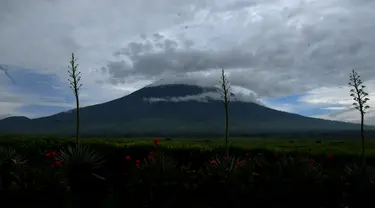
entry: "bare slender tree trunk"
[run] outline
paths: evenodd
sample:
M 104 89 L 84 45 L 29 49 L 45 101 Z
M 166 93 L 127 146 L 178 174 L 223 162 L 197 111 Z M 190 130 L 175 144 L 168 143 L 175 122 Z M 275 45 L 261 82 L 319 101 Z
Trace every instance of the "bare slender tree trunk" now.
M 76 142 L 78 145 L 79 141 L 79 136 L 80 120 L 80 108 L 79 103 L 78 92 L 77 90 L 75 95 L 76 99 Z
M 362 150 L 362 166 L 366 165 L 365 164 L 365 146 L 364 131 L 364 112 L 361 112 L 361 136 L 362 148 L 361 146 Z
M 229 123 L 228 108 L 228 104 L 225 104 L 225 108 L 226 124 L 225 140 L 226 156 L 227 157 L 229 157 L 228 140 L 229 134 Z

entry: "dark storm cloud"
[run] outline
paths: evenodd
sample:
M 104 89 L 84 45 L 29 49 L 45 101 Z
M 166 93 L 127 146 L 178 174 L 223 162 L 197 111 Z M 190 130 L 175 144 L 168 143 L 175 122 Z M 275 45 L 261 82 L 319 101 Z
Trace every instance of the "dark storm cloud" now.
M 319 87 L 346 85 L 349 71 L 355 67 L 366 82 L 375 80 L 375 40 L 373 36 L 375 32 L 375 1 L 366 0 L 330 0 L 320 1 L 302 0 L 298 1 L 284 0 L 163 0 L 157 1 L 141 0 L 137 1 L 117 0 L 64 1 L 50 0 L 19 1 L 3 0 L 0 7 L 0 64 L 16 65 L 43 73 L 53 73 L 66 81 L 68 60 L 71 52 L 76 52 L 83 75 L 84 90 L 88 98 L 98 98 L 97 102 L 116 98 L 124 91 L 133 91 L 142 87 L 133 83 L 147 84 L 160 79 L 159 84 L 175 82 L 196 83 L 204 85 L 216 85 L 220 75 L 220 69 L 224 68 L 232 84 L 248 89 L 263 97 L 274 97 L 306 92 Z M 118 88 L 118 93 L 111 94 L 114 87 Z
M 375 8 L 375 2 L 366 1 L 356 3 L 345 1 L 340 2 L 332 1 L 321 2 L 317 1 L 311 3 L 303 2 L 299 4 L 281 6 L 277 13 L 272 3 L 257 12 L 261 20 L 244 26 L 232 19 L 228 20 L 227 27 L 231 26 L 232 40 L 241 39 L 241 43 L 233 44 L 218 41 L 214 50 L 198 46 L 199 38 L 210 40 L 213 34 L 203 32 L 197 33 L 195 37 L 183 39 L 171 38 L 158 34 L 156 39 L 151 36 L 140 42 L 129 43 L 126 47 L 116 52 L 117 56 L 126 58 L 128 65 L 119 60 L 120 66 L 112 63 L 106 66 L 106 70 L 111 74 L 112 78 L 120 82 L 125 76 L 138 75 L 152 78 L 185 73 L 197 72 L 196 79 L 205 79 L 200 82 L 211 83 L 220 76 L 216 70 L 212 75 L 201 76 L 198 72 L 204 73 L 214 69 L 224 68 L 229 74 L 230 79 L 233 84 L 248 88 L 263 96 L 277 96 L 295 93 L 302 93 L 317 87 L 326 86 L 346 85 L 349 71 L 354 68 L 358 70 L 363 77 L 364 81 L 375 79 L 375 59 L 374 54 L 375 40 L 372 36 L 375 32 L 375 16 L 371 8 Z M 191 47 L 185 47 L 183 43 L 189 41 Z M 251 7 L 252 2 L 244 2 L 247 4 Z M 218 33 L 224 30 L 217 28 Z

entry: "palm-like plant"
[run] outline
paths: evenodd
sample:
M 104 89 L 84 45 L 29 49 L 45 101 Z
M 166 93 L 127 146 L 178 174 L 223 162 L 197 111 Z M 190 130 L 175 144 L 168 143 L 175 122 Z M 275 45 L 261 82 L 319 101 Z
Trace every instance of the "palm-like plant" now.
M 146 158 L 145 158 L 143 162 L 141 174 L 143 179 L 148 183 L 154 185 L 158 183 L 162 183 L 165 185 L 169 185 L 173 180 L 176 175 L 177 171 L 179 171 L 177 168 L 177 163 L 171 158 L 167 156 L 165 156 L 163 152 L 158 152 L 156 153 L 151 154 Z
M 27 171 L 27 176 L 26 181 L 27 185 L 26 189 L 34 191 L 53 190 L 58 190 L 64 192 L 68 188 L 63 182 L 62 178 L 60 178 L 60 173 L 55 171 L 51 169 L 51 171 L 46 171 L 46 169 L 35 168 L 31 168 L 31 169 Z
M 365 169 L 361 167 L 356 163 L 350 163 L 345 166 L 344 171 L 343 179 L 349 184 L 351 184 L 359 182 L 363 182 L 369 185 L 375 185 L 375 170 L 373 167 L 369 166 L 368 165 Z
M 149 203 L 158 204 L 158 199 L 171 197 L 167 193 L 168 187 L 177 185 L 177 173 L 176 175 L 177 168 L 177 164 L 171 157 L 165 156 L 163 152 L 159 151 L 155 152 L 152 151 L 148 156 L 148 157 L 144 159 L 141 168 L 137 169 L 139 172 L 139 178 L 134 178 L 133 181 L 138 181 L 147 187 L 148 198 L 143 200 L 149 200 Z
M 373 200 L 372 195 L 367 194 L 375 192 L 375 169 L 369 165 L 365 168 L 361 165 L 355 163 L 351 163 L 346 165 L 344 169 L 344 173 L 342 177 L 345 183 L 346 188 L 343 191 L 345 198 L 348 198 L 347 204 L 351 207 L 352 204 L 354 208 L 355 207 L 373 207 Z
M 294 177 L 298 175 L 305 177 L 317 177 L 321 176 L 321 172 L 322 168 L 321 165 L 313 160 L 306 158 L 297 158 L 284 156 L 277 162 L 280 172 L 284 175 L 286 175 Z
M 12 148 L 0 147 L 0 164 L 1 166 L 9 163 L 10 162 L 11 162 L 15 164 L 25 164 L 26 161 L 23 157 L 16 153 L 15 149 Z
M 234 172 L 240 165 L 246 163 L 239 157 L 232 156 L 221 158 L 217 156 L 214 159 L 213 157 L 211 161 L 210 162 L 209 169 L 213 169 L 212 168 L 216 169 L 220 169 L 221 171 L 228 172 Z
M 0 147 L 0 189 L 4 188 L 9 186 L 14 182 L 20 185 L 21 181 L 19 175 L 22 174 L 22 170 L 23 170 L 26 164 L 27 160 L 22 157 L 22 156 L 18 155 L 14 149 L 12 148 Z
M 261 175 L 266 178 L 263 179 L 269 181 L 274 181 L 291 183 L 302 181 L 306 181 L 306 179 L 311 179 L 311 181 L 317 180 L 322 177 L 322 166 L 318 163 L 311 159 L 307 158 L 295 158 L 291 156 L 284 155 L 279 158 L 275 163 L 271 163 L 266 160 L 262 155 L 258 155 L 255 160 L 262 164 L 262 168 L 258 170 Z
M 106 180 L 94 172 L 98 169 L 102 167 L 102 166 L 105 161 L 97 152 L 91 150 L 89 146 L 83 144 L 79 144 L 75 146 L 69 146 L 60 150 L 55 156 L 55 160 L 61 162 L 61 166 L 63 170 L 66 175 L 68 182 L 72 185 L 85 181 L 91 177 L 98 178 L 104 180 Z
M 148 157 L 144 159 L 143 168 L 147 169 L 151 169 L 159 171 L 162 174 L 173 172 L 176 169 L 177 165 L 177 164 L 172 158 L 165 156 L 163 152 L 158 152 L 153 155 L 149 155 Z
M 239 167 L 243 166 L 248 163 L 247 161 L 243 160 L 239 157 L 232 156 L 220 158 L 218 156 L 209 161 L 207 166 L 208 172 L 209 175 L 213 175 L 215 177 L 221 182 L 227 181 L 233 179 L 236 175 L 236 171 Z

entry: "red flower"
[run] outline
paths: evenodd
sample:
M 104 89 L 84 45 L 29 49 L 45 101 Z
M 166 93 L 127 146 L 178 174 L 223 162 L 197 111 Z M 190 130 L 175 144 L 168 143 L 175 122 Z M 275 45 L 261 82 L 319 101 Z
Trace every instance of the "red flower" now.
M 314 161 L 313 159 L 309 159 L 308 162 L 309 165 L 311 165 L 315 162 Z
M 152 156 L 149 156 L 149 158 L 152 162 L 153 161 L 156 159 Z
M 259 162 L 256 164 L 260 167 L 263 167 L 263 164 L 260 162 Z
M 59 166 L 60 165 L 62 164 L 61 161 L 56 161 L 55 164 Z
M 126 156 L 125 159 L 126 160 L 130 161 L 131 160 L 131 156 Z
M 237 162 L 237 164 L 235 165 L 240 166 L 244 166 L 246 164 L 243 162 Z
M 227 157 L 222 158 L 226 161 L 230 159 Z
M 277 158 L 278 158 L 278 154 L 276 153 L 274 153 L 274 157 Z
M 156 152 L 152 151 L 148 154 L 151 156 L 155 154 L 155 153 Z
M 215 160 L 213 159 L 211 162 L 211 164 L 217 164 Z
M 54 168 L 54 164 L 52 164 L 51 163 L 50 168 Z
M 51 152 L 44 155 L 49 158 L 56 155 L 56 152 L 54 151 Z
M 328 159 L 332 160 L 333 159 L 333 155 L 331 154 L 329 154 L 328 157 Z
M 160 142 L 158 138 L 154 138 L 154 142 L 153 142 L 155 146 L 159 146 L 160 144 Z
M 135 163 L 136 161 L 136 166 L 139 167 L 140 165 L 140 160 L 136 160 Z

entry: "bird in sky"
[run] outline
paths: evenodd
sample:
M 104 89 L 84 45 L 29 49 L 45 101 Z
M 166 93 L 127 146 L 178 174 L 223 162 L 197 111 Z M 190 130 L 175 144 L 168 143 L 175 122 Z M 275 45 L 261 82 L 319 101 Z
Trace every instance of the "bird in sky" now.
M 1 66 L 0 65 L 0 70 L 4 71 L 5 75 L 11 80 L 14 85 L 15 83 L 15 82 L 13 78 L 9 75 L 8 71 L 9 70 L 5 68 Z

